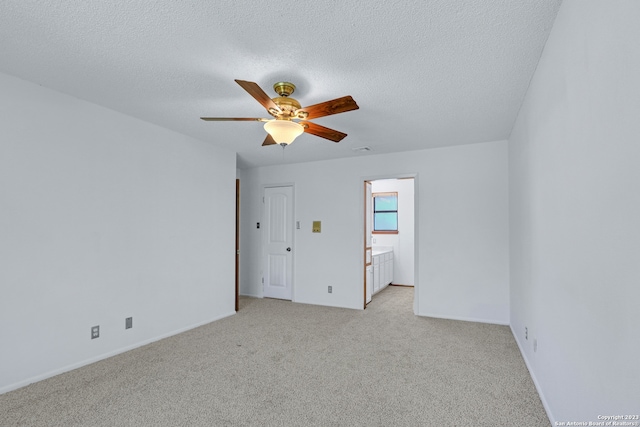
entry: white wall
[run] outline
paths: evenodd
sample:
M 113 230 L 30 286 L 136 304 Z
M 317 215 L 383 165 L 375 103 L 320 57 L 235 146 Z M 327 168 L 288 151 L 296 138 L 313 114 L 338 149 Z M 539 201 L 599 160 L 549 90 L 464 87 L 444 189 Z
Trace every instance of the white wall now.
M 365 155 L 361 157 L 250 169 L 242 172 L 241 293 L 262 297 L 261 274 L 261 232 L 255 226 L 261 219 L 263 186 L 271 184 L 295 183 L 295 218 L 301 221 L 301 230 L 296 231 L 294 247 L 294 301 L 306 303 L 362 309 L 363 303 L 363 180 L 416 174 L 417 211 L 416 224 L 418 262 L 415 276 L 419 293 L 419 314 L 508 324 L 509 317 L 507 145 L 505 140 L 487 143 L 384 155 Z M 311 233 L 312 220 L 322 220 L 322 234 Z M 333 285 L 333 294 L 327 294 L 327 285 Z
M 377 234 L 373 235 L 372 244 L 373 247 L 379 246 L 392 247 L 394 252 L 394 274 L 393 283 L 410 286 L 414 286 L 414 188 L 414 179 L 381 179 L 372 182 L 372 192 L 398 192 L 398 228 L 399 232 L 396 234 Z
M 0 73 L 0 295 L 0 393 L 101 358 L 234 313 L 234 242 L 235 154 L 158 127 Z M 100 325 L 101 338 L 90 340 L 90 327 Z M 133 329 L 125 330 L 125 318 L 133 315 Z
M 543 398 L 552 422 L 581 421 L 598 421 L 598 415 L 638 414 L 640 410 L 640 310 L 640 78 L 640 24 L 640 3 L 634 0 L 613 2 L 564 0 L 509 141 L 511 237 L 511 314 L 512 328 Z M 529 340 L 525 339 L 525 326 L 529 332 Z M 537 339 L 537 352 L 532 346 Z

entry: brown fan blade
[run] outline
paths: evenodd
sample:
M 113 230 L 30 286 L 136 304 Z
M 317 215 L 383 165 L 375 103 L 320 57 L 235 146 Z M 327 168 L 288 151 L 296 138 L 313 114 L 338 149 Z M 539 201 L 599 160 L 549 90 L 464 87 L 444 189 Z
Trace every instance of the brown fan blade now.
M 202 120 L 207 121 L 262 121 L 260 122 L 268 121 L 268 119 L 260 118 L 232 118 L 210 117 L 201 117 Z
M 306 112 L 308 115 L 304 118 L 308 120 L 321 117 L 359 109 L 359 107 L 350 95 L 343 97 L 299 109 L 298 112 Z
M 274 111 L 280 114 L 281 110 L 272 100 L 256 83 L 242 80 L 235 79 L 236 82 L 252 96 L 268 111 Z
M 277 144 L 276 142 L 270 134 L 267 134 L 267 136 L 264 141 L 262 145 L 262 146 L 273 145 Z
M 304 128 L 304 132 L 327 139 L 336 142 L 342 141 L 341 140 L 348 135 L 347 134 L 316 124 L 312 122 L 301 121 L 300 123 Z

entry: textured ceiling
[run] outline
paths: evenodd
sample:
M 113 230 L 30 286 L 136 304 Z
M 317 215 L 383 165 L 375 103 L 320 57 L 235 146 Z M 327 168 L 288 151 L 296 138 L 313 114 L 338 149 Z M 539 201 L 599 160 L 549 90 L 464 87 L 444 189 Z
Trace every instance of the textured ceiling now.
M 382 2 L 358 0 L 335 0 L 290 2 L 230 0 L 204 1 L 146 0 L 4 0 L 0 2 L 0 71 L 238 152 L 239 168 L 364 155 L 351 149 L 368 145 L 374 154 L 507 139 L 556 14 L 561 0 L 389 0 Z M 259 122 L 201 122 L 200 116 L 269 117 L 261 105 L 233 81 L 237 78 L 256 82 L 271 96 L 276 96 L 271 87 L 277 81 L 292 81 L 298 88 L 293 96 L 304 106 L 351 94 L 361 109 L 313 120 L 317 123 L 349 134 L 338 144 L 305 133 L 283 152 L 279 146 L 260 146 L 266 134 Z

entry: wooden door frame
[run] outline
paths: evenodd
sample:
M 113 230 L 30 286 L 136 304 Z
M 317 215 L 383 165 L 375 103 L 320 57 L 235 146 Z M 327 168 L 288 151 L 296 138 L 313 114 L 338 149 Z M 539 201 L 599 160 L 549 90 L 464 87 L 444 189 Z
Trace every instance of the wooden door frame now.
M 240 233 L 240 180 L 236 178 L 236 207 L 235 230 L 235 312 L 239 311 L 239 255 L 240 247 L 239 249 Z

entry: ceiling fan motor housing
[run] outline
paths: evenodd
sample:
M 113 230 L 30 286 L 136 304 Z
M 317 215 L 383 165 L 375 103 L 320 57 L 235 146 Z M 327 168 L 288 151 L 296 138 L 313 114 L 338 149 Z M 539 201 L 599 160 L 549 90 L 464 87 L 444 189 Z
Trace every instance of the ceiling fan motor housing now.
M 275 92 L 281 96 L 272 98 L 272 101 L 280 108 L 281 112 L 273 111 L 268 111 L 271 115 L 279 119 L 286 119 L 298 118 L 295 112 L 301 108 L 301 104 L 296 99 L 288 97 L 295 91 L 295 84 L 288 82 L 278 82 L 273 85 Z
M 279 118 L 288 119 L 297 117 L 296 115 L 296 111 L 301 108 L 301 105 L 296 99 L 287 97 L 277 97 L 272 99 L 275 104 L 281 109 L 281 113 L 271 114 L 275 117 Z

